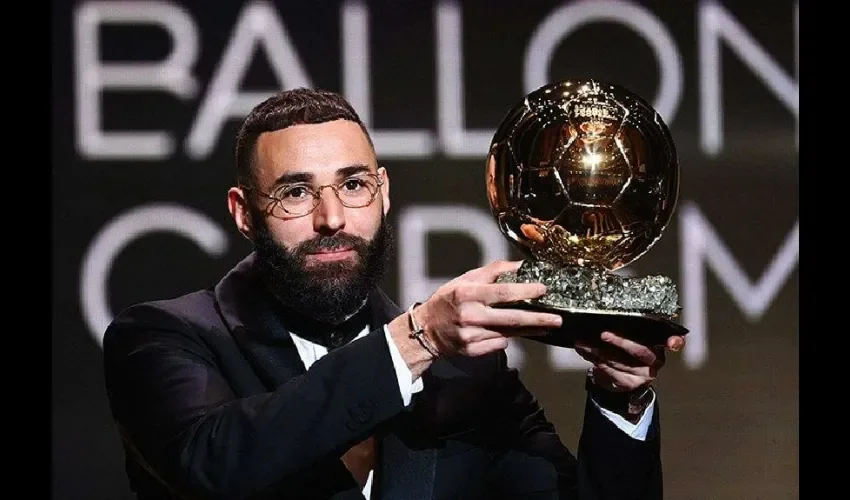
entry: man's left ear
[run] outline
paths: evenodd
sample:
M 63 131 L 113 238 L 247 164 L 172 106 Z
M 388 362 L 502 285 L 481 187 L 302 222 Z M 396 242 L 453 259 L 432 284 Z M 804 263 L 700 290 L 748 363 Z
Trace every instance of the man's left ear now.
M 390 208 L 390 199 L 389 194 L 390 190 L 389 179 L 388 173 L 384 167 L 380 167 L 378 170 L 378 173 L 381 177 L 383 179 L 383 183 L 380 188 L 383 205 L 383 211 L 386 216 Z

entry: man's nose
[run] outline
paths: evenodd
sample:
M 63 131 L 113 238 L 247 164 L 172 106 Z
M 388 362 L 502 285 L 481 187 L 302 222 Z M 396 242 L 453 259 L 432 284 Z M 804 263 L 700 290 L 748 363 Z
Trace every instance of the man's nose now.
M 319 194 L 319 203 L 313 214 L 314 226 L 314 230 L 318 233 L 334 233 L 343 229 L 345 225 L 345 218 L 344 207 L 331 187 L 326 186 L 327 190 L 323 188 Z

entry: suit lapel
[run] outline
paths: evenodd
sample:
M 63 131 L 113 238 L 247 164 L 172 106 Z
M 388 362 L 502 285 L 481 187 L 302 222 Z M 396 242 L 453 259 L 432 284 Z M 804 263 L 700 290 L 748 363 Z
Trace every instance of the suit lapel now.
M 253 253 L 242 261 L 217 285 L 215 290 L 220 311 L 232 334 L 247 360 L 268 390 L 274 390 L 288 380 L 305 372 L 306 370 L 289 333 L 275 314 L 271 296 L 266 290 L 258 276 L 254 262 L 255 257 Z
M 254 265 L 255 256 L 253 252 L 230 271 L 214 288 L 220 313 L 244 356 L 267 391 L 274 391 L 285 382 L 306 372 L 305 366 L 299 355 L 289 332 L 277 316 L 272 297 L 265 289 Z M 348 487 L 335 495 L 333 499 L 364 499 L 355 481 L 341 460 L 329 461 L 327 472 L 328 480 L 340 484 L 349 483 Z M 330 476 L 340 478 L 332 480 Z
M 273 332 L 269 335 L 254 335 L 252 329 L 252 335 L 241 335 L 237 339 L 245 354 L 269 390 L 274 390 L 287 381 L 306 372 L 305 365 L 301 359 L 289 333 L 277 319 L 269 306 L 266 303 L 264 307 L 258 307 L 255 320 L 262 332 Z
M 273 300 L 266 290 L 257 274 L 253 252 L 231 270 L 214 289 L 220 311 L 232 334 L 245 356 L 268 390 L 273 390 L 291 378 L 303 374 L 306 370 L 289 333 L 275 312 Z M 431 500 L 436 464 L 436 448 L 422 444 L 422 436 L 428 434 L 419 423 L 427 423 L 428 408 L 432 407 L 423 396 L 414 394 L 415 405 L 389 424 L 381 440 L 379 459 L 373 480 L 377 500 Z M 371 325 L 373 329 L 385 324 L 403 312 L 378 288 L 370 297 Z M 427 390 L 428 382 L 425 377 L 424 383 Z

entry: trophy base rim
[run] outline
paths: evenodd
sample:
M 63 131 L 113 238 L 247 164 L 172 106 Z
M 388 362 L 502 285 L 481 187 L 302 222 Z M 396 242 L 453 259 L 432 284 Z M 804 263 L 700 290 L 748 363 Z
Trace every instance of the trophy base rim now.
M 668 338 L 675 335 L 683 336 L 690 332 L 686 327 L 666 317 L 644 313 L 615 310 L 569 308 L 540 304 L 530 300 L 508 304 L 501 304 L 500 307 L 530 310 L 559 314 L 562 318 L 562 326 L 544 335 L 529 336 L 525 338 L 549 345 L 572 348 L 578 340 L 585 341 L 592 344 L 600 342 L 599 335 L 604 331 L 609 331 L 647 346 L 665 345 Z
M 517 271 L 503 273 L 497 278 L 496 283 L 517 283 L 540 282 L 548 287 L 545 295 L 536 299 L 529 299 L 534 303 L 545 308 L 581 312 L 648 317 L 655 319 L 675 320 L 679 315 L 681 308 L 675 283 L 669 277 L 662 275 L 632 276 L 623 276 L 607 270 L 577 265 L 559 265 L 536 259 L 526 259 Z

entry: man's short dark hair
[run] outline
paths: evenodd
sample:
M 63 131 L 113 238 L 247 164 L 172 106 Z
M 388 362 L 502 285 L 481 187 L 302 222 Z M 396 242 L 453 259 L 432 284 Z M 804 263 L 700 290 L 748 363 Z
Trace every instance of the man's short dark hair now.
M 255 171 L 256 145 L 258 138 L 262 133 L 280 130 L 297 124 L 316 124 L 341 119 L 348 120 L 360 125 L 371 145 L 371 139 L 365 125 L 349 102 L 339 93 L 321 89 L 296 88 L 279 92 L 254 107 L 243 123 L 237 135 L 236 144 L 236 164 L 238 185 L 254 187 Z

